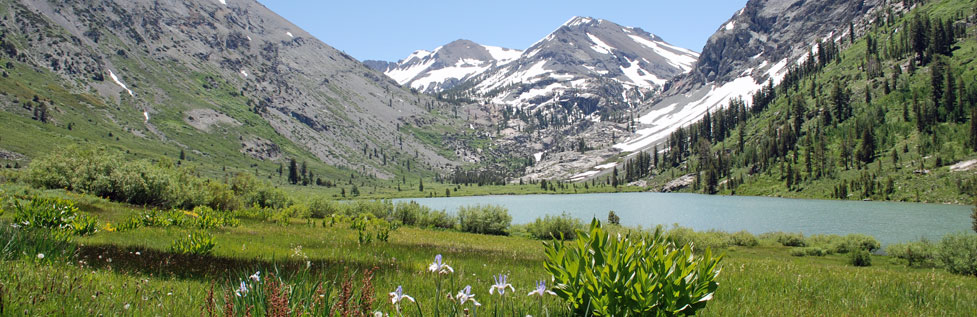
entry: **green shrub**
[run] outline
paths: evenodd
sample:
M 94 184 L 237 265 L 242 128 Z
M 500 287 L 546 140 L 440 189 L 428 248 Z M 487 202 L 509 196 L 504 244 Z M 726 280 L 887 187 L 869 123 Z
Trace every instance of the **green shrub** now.
M 119 223 L 116 229 L 120 231 L 125 231 L 135 229 L 141 227 L 158 227 L 162 228 L 171 227 L 176 227 L 192 229 L 214 229 L 224 227 L 233 227 L 239 224 L 233 213 L 217 211 L 207 206 L 198 206 L 191 211 L 187 211 L 175 209 L 164 211 L 156 209 L 146 210 Z
M 620 225 L 620 218 L 612 209 L 608 214 L 608 223 L 614 225 Z
M 394 205 L 391 200 L 358 200 L 349 203 L 347 210 L 347 215 L 352 216 L 357 216 L 365 213 L 372 214 L 374 217 L 387 220 L 392 220 L 394 211 Z
M 403 225 L 413 226 L 418 225 L 431 211 L 430 207 L 423 206 L 413 200 L 409 202 L 399 202 L 394 206 L 393 221 L 400 221 Z
M 313 218 L 321 219 L 337 214 L 344 214 L 344 207 L 341 203 L 331 200 L 320 197 L 316 197 L 311 200 L 308 207 L 310 213 Z
M 455 229 L 458 223 L 458 219 L 456 217 L 449 214 L 444 210 L 433 210 L 419 220 L 417 226 L 424 228 L 449 229 Z
M 211 254 L 216 246 L 216 241 L 212 235 L 200 232 L 192 232 L 185 237 L 173 241 L 171 245 L 171 251 L 180 254 L 205 255 Z
M 90 235 L 96 233 L 98 230 L 98 222 L 96 217 L 82 214 L 78 214 L 73 220 L 71 224 L 71 229 L 73 233 L 77 235 L 84 236 Z
M 572 217 L 565 212 L 559 216 L 553 216 L 547 215 L 542 218 L 537 218 L 534 222 L 527 225 L 527 229 L 531 237 L 542 240 L 551 238 L 572 240 L 576 238 L 576 231 L 583 227 L 582 222 L 578 219 Z
M 871 254 L 868 250 L 860 249 L 850 252 L 849 259 L 849 263 L 854 266 L 863 267 L 872 266 L 871 259 Z
M 844 244 L 843 242 L 844 250 L 840 248 L 835 252 L 844 253 L 859 250 L 863 250 L 871 252 L 875 251 L 881 248 L 881 244 L 874 238 L 870 236 L 862 234 L 849 234 L 844 237 Z
M 764 239 L 771 239 L 779 243 L 784 246 L 793 247 L 801 247 L 808 246 L 804 238 L 803 234 L 797 233 L 774 232 L 772 233 L 766 233 L 760 236 Z
M 234 193 L 241 198 L 242 203 L 247 206 L 257 206 L 277 209 L 286 207 L 291 204 L 291 200 L 287 196 L 284 191 L 278 188 L 274 187 L 266 181 L 257 179 L 254 175 L 247 173 L 239 173 L 231 180 L 231 188 Z
M 937 258 L 946 270 L 952 273 L 971 276 L 977 276 L 977 236 L 963 233 L 956 234 L 948 234 L 941 240 L 938 246 Z
M 579 231 L 577 240 L 570 242 L 553 241 L 545 244 L 544 268 L 551 274 L 555 285 L 552 290 L 569 305 L 575 315 L 623 316 L 674 315 L 690 315 L 703 308 L 712 297 L 718 287 L 716 280 L 722 256 L 713 257 L 710 250 L 706 250 L 704 255 L 694 256 L 692 245 L 677 245 L 665 237 L 662 230 L 657 230 L 652 234 L 611 235 L 602 228 L 599 221 L 593 219 L 589 231 Z
M 477 205 L 475 206 L 464 206 L 459 209 L 458 215 L 460 230 L 467 232 L 480 234 L 503 235 L 508 235 L 508 230 L 512 219 L 506 208 L 495 205 Z
M 732 244 L 737 246 L 752 247 L 758 246 L 759 242 L 757 238 L 751 233 L 747 231 L 740 231 L 731 235 Z
M 887 246 L 885 250 L 888 255 L 897 258 L 902 259 L 907 261 L 907 265 L 913 267 L 934 267 L 937 265 L 936 260 L 936 245 L 926 240 L 915 242 L 911 242 L 899 244 L 894 244 Z
M 808 255 L 806 251 L 806 250 L 799 248 L 795 248 L 790 250 L 790 254 L 793 256 L 801 257 L 806 256 Z

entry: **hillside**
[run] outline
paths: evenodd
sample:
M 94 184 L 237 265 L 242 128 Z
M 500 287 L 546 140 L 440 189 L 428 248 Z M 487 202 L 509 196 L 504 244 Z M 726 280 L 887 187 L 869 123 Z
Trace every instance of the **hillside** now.
M 970 204 L 977 184 L 973 171 L 977 137 L 977 90 L 972 79 L 977 75 L 977 45 L 974 39 L 975 1 L 923 1 L 904 8 L 902 3 L 891 4 L 872 18 L 871 22 L 853 38 L 843 37 L 822 43 L 798 67 L 791 67 L 779 85 L 765 88 L 745 101 L 734 101 L 725 109 L 714 112 L 689 127 L 675 131 L 662 148 L 665 153 L 648 159 L 661 164 L 652 171 L 651 187 L 660 189 L 670 181 L 684 175 L 694 176 L 685 190 L 713 193 L 819 198 L 913 201 Z
M 48 1 L 0 0 L 0 24 L 3 76 L 0 80 L 0 165 L 24 166 L 33 158 L 65 145 L 80 143 L 106 145 L 126 152 L 132 158 L 168 159 L 193 166 L 209 176 L 229 175 L 237 171 L 251 171 L 262 177 L 281 179 L 281 169 L 293 159 L 309 167 L 307 173 L 330 184 L 357 176 L 386 179 L 407 175 L 434 175 L 466 161 L 479 159 L 473 147 L 461 141 L 432 143 L 424 140 L 424 134 L 445 133 L 447 141 L 468 125 L 447 112 L 465 105 L 451 105 L 408 91 L 344 53 L 326 45 L 254 1 L 68 1 L 57 4 Z M 465 138 L 473 141 L 481 136 L 471 135 Z

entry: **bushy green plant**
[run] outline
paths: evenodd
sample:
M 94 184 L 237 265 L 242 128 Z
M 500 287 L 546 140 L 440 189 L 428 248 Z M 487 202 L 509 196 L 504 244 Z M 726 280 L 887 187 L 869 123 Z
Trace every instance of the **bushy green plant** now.
M 608 214 L 608 223 L 614 225 L 620 225 L 620 218 L 612 209 Z
M 405 225 L 411 226 L 418 225 L 419 222 L 431 212 L 431 208 L 421 205 L 413 200 L 409 202 L 399 202 L 395 205 L 393 217 L 393 220 L 398 221 Z
M 164 211 L 156 209 L 146 210 L 136 215 L 130 217 L 120 222 L 116 229 L 120 231 L 125 231 L 135 229 L 141 227 L 174 227 L 202 229 L 214 229 L 224 227 L 233 227 L 238 225 L 239 221 L 235 218 L 233 213 L 218 211 L 206 206 L 199 206 L 190 211 L 175 209 Z
M 321 197 L 317 197 L 310 200 L 308 208 L 312 218 L 322 219 L 337 214 L 344 214 L 345 206 L 338 202 Z
M 502 235 L 508 235 L 508 230 L 512 219 L 506 208 L 495 205 L 477 205 L 475 206 L 463 206 L 459 208 L 458 215 L 460 229 L 465 232 L 481 234 Z
M 949 234 L 943 237 L 938 246 L 937 258 L 946 270 L 952 273 L 971 276 L 977 276 L 977 236 L 963 233 Z
M 260 180 L 253 175 L 248 173 L 239 173 L 231 180 L 231 188 L 234 193 L 241 198 L 242 203 L 247 206 L 257 206 L 277 209 L 286 207 L 291 204 L 291 200 L 287 196 L 284 191 L 278 188 L 274 187 L 266 181 Z
M 751 233 L 747 231 L 740 231 L 731 235 L 731 241 L 733 245 L 749 247 L 754 247 L 759 245 L 758 239 Z
M 861 249 L 850 252 L 849 257 L 849 263 L 854 266 L 863 267 L 871 266 L 872 264 L 871 254 L 868 250 Z
M 211 254 L 217 243 L 213 236 L 209 234 L 201 232 L 191 232 L 185 237 L 173 241 L 171 245 L 171 251 L 180 254 L 205 255 Z
M 717 277 L 722 256 L 714 257 L 708 248 L 702 255 L 696 256 L 691 245 L 678 245 L 666 238 L 661 229 L 651 234 L 612 235 L 603 229 L 599 221 L 594 218 L 588 231 L 579 231 L 577 240 L 570 242 L 553 241 L 545 244 L 544 268 L 551 274 L 555 284 L 553 291 L 568 303 L 575 315 L 620 316 L 673 315 L 690 315 L 703 308 L 718 288 Z
M 449 229 L 455 229 L 458 223 L 458 219 L 444 210 L 433 210 L 421 218 L 420 219 L 417 226 L 424 228 Z
M 893 244 L 886 247 L 885 252 L 890 256 L 905 260 L 910 267 L 934 267 L 937 265 L 936 260 L 936 245 L 926 240 L 897 244 Z
M 18 226 L 26 228 L 40 228 L 66 231 L 71 234 L 82 235 L 87 235 L 94 234 L 98 229 L 98 223 L 97 218 L 80 213 L 72 201 L 54 198 L 44 198 L 34 197 L 26 204 L 15 202 L 17 212 L 14 221 Z
M 348 204 L 347 215 L 353 216 L 366 213 L 371 214 L 375 217 L 387 220 L 392 220 L 394 211 L 394 205 L 391 200 L 357 200 Z
M 763 239 L 771 239 L 779 243 L 784 246 L 793 247 L 801 247 L 808 246 L 804 238 L 803 234 L 797 233 L 771 232 L 773 233 L 766 233 L 760 236 Z
M 527 230 L 532 238 L 539 239 L 566 239 L 571 240 L 576 238 L 576 232 L 583 227 L 582 222 L 566 213 L 564 213 L 559 216 L 555 216 L 547 215 L 542 218 L 537 218 L 534 222 L 527 225 Z

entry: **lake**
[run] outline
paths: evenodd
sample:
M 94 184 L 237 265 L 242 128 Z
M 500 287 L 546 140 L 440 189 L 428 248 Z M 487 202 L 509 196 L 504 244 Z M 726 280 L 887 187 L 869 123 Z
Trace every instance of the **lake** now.
M 480 204 L 493 204 L 507 207 L 513 219 L 513 224 L 525 224 L 545 215 L 558 215 L 564 212 L 587 223 L 594 217 L 606 222 L 608 211 L 612 210 L 620 216 L 622 225 L 650 227 L 677 224 L 700 231 L 715 229 L 730 232 L 746 230 L 755 234 L 778 231 L 812 234 L 839 234 L 860 233 L 873 236 L 884 245 L 917 240 L 923 237 L 937 242 L 944 234 L 971 230 L 971 206 L 908 203 L 787 199 L 763 197 L 718 196 L 672 193 L 609 193 L 605 194 L 497 196 L 401 199 L 395 201 L 414 201 L 434 209 L 443 209 L 453 214 L 461 206 Z

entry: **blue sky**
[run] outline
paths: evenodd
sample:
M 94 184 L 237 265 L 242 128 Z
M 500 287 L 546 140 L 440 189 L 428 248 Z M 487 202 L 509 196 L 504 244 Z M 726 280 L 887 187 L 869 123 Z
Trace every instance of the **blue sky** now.
M 616 0 L 594 1 L 568 0 L 562 1 L 520 0 L 475 1 L 457 0 L 409 1 L 359 1 L 287 0 L 257 0 L 265 6 L 309 32 L 324 42 L 361 60 L 373 59 L 397 61 L 420 49 L 430 50 L 457 39 L 467 39 L 486 45 L 525 49 L 554 30 L 573 16 L 587 16 L 605 19 L 626 26 L 638 27 L 660 36 L 671 44 L 699 51 L 708 39 L 724 22 L 745 5 L 747 0 Z

